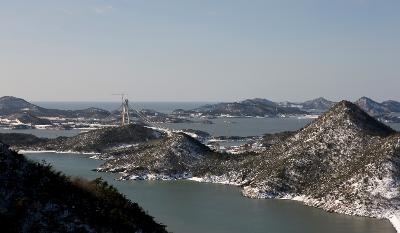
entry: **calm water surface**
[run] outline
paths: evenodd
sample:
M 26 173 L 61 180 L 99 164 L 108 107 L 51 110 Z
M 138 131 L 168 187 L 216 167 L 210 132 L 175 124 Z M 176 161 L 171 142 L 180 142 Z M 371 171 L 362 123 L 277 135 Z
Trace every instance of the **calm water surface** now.
M 283 118 L 217 118 L 210 120 L 215 124 L 189 123 L 172 123 L 160 124 L 169 128 L 176 129 L 195 129 L 204 131 L 209 133 L 214 136 L 257 136 L 262 135 L 266 133 L 275 133 L 285 131 L 291 131 L 299 129 L 311 122 L 311 119 Z
M 310 123 L 312 119 L 282 118 L 219 118 L 211 120 L 215 123 L 213 124 L 191 123 L 177 123 L 159 124 L 171 129 L 195 129 L 207 132 L 214 136 L 258 136 L 267 133 L 275 133 L 285 131 L 291 131 L 299 129 Z M 73 136 L 79 134 L 81 131 L 77 129 L 67 130 L 57 130 L 35 129 L 13 130 L 0 128 L 0 133 L 24 133 L 31 134 L 40 137 L 54 138 L 60 136 Z M 400 123 L 388 123 L 389 126 L 398 131 L 400 131 Z
M 172 129 L 188 129 L 188 128 L 201 130 L 209 133 L 215 136 L 255 136 L 262 135 L 266 133 L 274 133 L 278 132 L 296 130 L 306 125 L 313 120 L 309 119 L 284 118 L 219 118 L 211 120 L 215 123 L 210 125 L 198 123 L 180 123 L 162 124 Z M 131 102 L 131 106 L 137 109 L 153 109 L 160 112 L 169 113 L 178 108 L 189 110 L 207 104 L 212 104 L 212 102 Z M 37 105 L 48 108 L 66 109 L 73 110 L 95 107 L 105 109 L 110 111 L 118 109 L 120 106 L 120 102 L 117 101 L 113 102 L 35 102 Z M 388 125 L 400 132 L 400 123 L 388 123 Z M 31 132 L 34 133 L 38 133 L 40 136 L 40 132 Z M 68 137 L 72 135 L 64 135 Z
M 61 136 L 69 137 L 74 136 L 80 133 L 82 131 L 78 129 L 64 130 L 59 130 L 39 129 L 17 129 L 19 130 L 4 128 L 0 128 L 0 133 L 19 133 L 30 134 L 34 135 L 38 137 L 47 138 L 55 138 Z
M 286 131 L 292 131 L 297 130 L 311 123 L 314 119 L 282 118 L 218 118 L 210 120 L 215 124 L 189 123 L 172 123 L 160 124 L 168 128 L 175 129 L 195 129 L 204 131 L 209 133 L 214 136 L 258 136 L 263 135 L 267 133 L 276 133 Z M 387 125 L 400 132 L 400 123 L 387 123 Z
M 156 181 L 152 182 L 144 181 L 114 181 L 115 175 L 107 173 L 97 173 L 90 170 L 101 164 L 103 162 L 90 159 L 83 155 L 69 154 L 41 153 L 37 154 L 27 154 L 28 158 L 37 161 L 45 160 L 53 165 L 55 169 L 60 170 L 68 175 L 84 177 L 88 179 L 93 179 L 100 176 L 109 182 L 130 199 L 137 202 L 160 222 L 168 226 L 168 230 L 179 233 L 306 233 L 396 233 L 388 220 L 381 220 L 328 213 L 318 209 L 304 206 L 294 201 L 274 200 L 257 200 L 245 198 L 241 196 L 238 188 L 232 186 L 212 184 L 198 183 L 187 181 Z
M 400 131 L 400 123 L 387 123 L 388 126 L 389 124 L 389 126 L 397 131 Z

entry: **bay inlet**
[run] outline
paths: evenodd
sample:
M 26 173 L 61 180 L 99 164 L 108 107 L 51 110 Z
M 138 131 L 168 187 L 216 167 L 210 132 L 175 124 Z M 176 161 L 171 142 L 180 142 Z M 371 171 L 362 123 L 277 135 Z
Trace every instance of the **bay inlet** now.
M 388 220 L 382 220 L 371 218 L 351 216 L 329 213 L 319 209 L 306 206 L 294 201 L 280 200 L 249 199 L 242 196 L 238 187 L 217 184 L 201 183 L 190 181 L 115 181 L 117 174 L 95 172 L 91 170 L 100 165 L 102 161 L 90 159 L 87 155 L 72 154 L 40 153 L 26 154 L 29 159 L 39 162 L 45 161 L 50 164 L 57 170 L 61 171 L 70 176 L 77 176 L 89 179 L 101 177 L 114 186 L 129 199 L 140 204 L 150 215 L 155 216 L 156 220 L 166 225 L 169 231 L 177 233 L 240 233 L 244 232 L 261 233 L 269 232 L 274 233 L 318 233 L 322 232 L 329 233 L 395 233 L 395 230 Z

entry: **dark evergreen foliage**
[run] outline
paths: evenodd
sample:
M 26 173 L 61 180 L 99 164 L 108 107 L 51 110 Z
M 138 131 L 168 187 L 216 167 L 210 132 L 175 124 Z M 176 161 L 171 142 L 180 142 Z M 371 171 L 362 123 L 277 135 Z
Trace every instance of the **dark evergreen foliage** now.
M 1 232 L 166 232 L 165 227 L 155 222 L 153 218 L 145 213 L 143 209 L 136 203 L 131 202 L 114 188 L 101 179 L 96 179 L 92 181 L 87 181 L 83 179 L 72 179 L 59 172 L 53 170 L 50 165 L 30 162 L 24 156 L 9 150 L 7 146 L 0 143 L 0 218 Z

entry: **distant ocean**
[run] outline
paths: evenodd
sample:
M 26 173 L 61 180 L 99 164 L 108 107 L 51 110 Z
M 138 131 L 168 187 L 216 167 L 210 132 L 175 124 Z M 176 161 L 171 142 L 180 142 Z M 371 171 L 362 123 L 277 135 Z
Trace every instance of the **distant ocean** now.
M 170 113 L 176 109 L 183 109 L 187 110 L 191 109 L 207 104 L 211 104 L 214 102 L 130 102 L 131 107 L 138 110 L 143 109 L 150 109 L 155 110 L 159 112 L 166 113 Z M 71 110 L 86 109 L 84 108 L 94 107 L 104 109 L 110 111 L 115 110 L 119 108 L 122 102 L 32 102 L 35 104 L 42 107 L 47 108 Z

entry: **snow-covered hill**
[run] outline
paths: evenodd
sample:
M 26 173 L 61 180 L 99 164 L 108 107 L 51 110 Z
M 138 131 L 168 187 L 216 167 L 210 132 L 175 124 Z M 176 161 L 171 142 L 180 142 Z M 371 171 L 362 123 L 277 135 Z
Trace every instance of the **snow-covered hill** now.
M 24 142 L 19 142 L 18 149 L 22 149 L 42 151 L 47 151 L 47 150 L 64 152 L 64 151 L 87 152 L 94 152 L 99 153 L 104 152 L 107 150 L 112 150 L 119 147 L 130 146 L 140 143 L 146 142 L 150 140 L 158 139 L 165 136 L 163 133 L 149 128 L 142 125 L 132 124 L 124 126 L 104 128 L 102 129 L 93 130 L 71 137 L 61 137 L 53 139 L 47 139 L 37 140 L 38 143 L 24 146 Z
M 110 151 L 105 157 L 110 158 L 97 171 L 120 172 L 123 174 L 122 179 L 144 179 L 148 180 L 157 179 L 182 179 L 191 177 L 193 169 L 203 160 L 214 153 L 207 147 L 195 139 L 183 133 L 172 133 L 167 137 L 136 146 L 136 147 L 123 148 L 118 150 Z
M 203 170 L 203 177 L 217 176 L 226 178 L 226 183 L 235 183 L 243 186 L 243 195 L 254 198 L 288 198 L 302 201 L 306 204 L 327 210 L 346 214 L 386 218 L 393 216 L 400 208 L 400 134 L 370 116 L 353 103 L 343 100 L 311 124 L 271 147 L 262 154 L 251 154 L 235 158 L 231 157 L 226 158 L 218 164 L 214 161 L 207 164 L 209 171 Z

